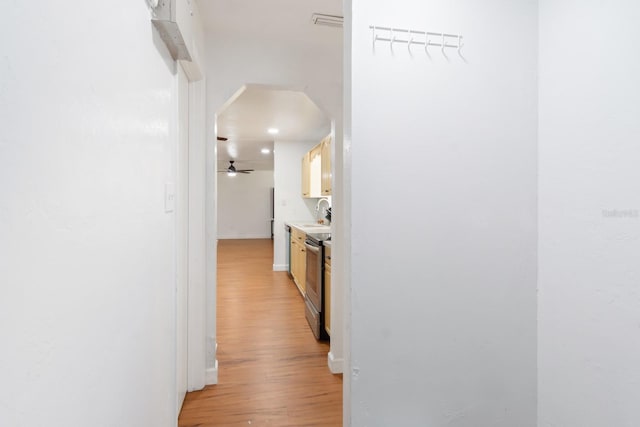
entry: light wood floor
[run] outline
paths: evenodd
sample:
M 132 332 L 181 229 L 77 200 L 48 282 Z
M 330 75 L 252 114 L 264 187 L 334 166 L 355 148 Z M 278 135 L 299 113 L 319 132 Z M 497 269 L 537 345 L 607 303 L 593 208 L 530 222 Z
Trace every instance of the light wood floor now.
M 285 272 L 272 272 L 273 250 L 271 240 L 220 240 L 218 250 L 217 339 L 218 343 L 219 383 L 187 395 L 179 420 L 179 427 L 214 426 L 272 426 L 276 427 L 327 426 L 340 426 L 342 422 L 342 376 L 330 374 L 327 365 L 328 343 L 316 341 L 305 319 L 303 300 L 292 281 Z

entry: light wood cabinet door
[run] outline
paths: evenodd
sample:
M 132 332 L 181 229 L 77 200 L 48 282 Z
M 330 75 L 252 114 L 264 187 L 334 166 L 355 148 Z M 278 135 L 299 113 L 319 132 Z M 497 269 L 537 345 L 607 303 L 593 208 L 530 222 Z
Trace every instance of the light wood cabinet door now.
M 293 278 L 293 282 L 297 284 L 298 280 L 297 276 L 298 276 L 299 263 L 298 252 L 298 245 L 293 234 L 292 233 L 291 238 L 290 252 L 291 251 L 290 257 L 291 267 L 291 274 Z
M 321 144 L 317 144 L 313 149 L 308 152 L 308 176 L 305 178 L 308 182 L 309 192 L 307 197 L 314 198 L 322 197 L 322 149 Z
M 299 275 L 298 286 L 300 291 L 303 296 L 306 294 L 306 248 L 303 242 L 299 249 L 299 263 L 298 261 L 299 268 L 299 272 L 298 277 Z
M 302 192 L 302 196 L 305 198 L 319 198 L 324 196 L 323 191 L 323 167 L 328 166 L 323 163 L 327 161 L 323 157 L 323 147 L 322 143 L 320 143 L 306 153 L 302 160 L 301 172 Z M 329 188 L 329 192 L 327 195 L 331 193 Z M 329 176 L 329 183 L 330 181 L 330 174 Z
M 294 281 L 302 295 L 305 296 L 306 272 L 306 249 L 304 243 L 306 238 L 306 234 L 298 229 L 292 228 L 291 239 L 291 268 Z
M 331 166 L 331 136 L 327 136 L 321 143 L 321 190 L 322 196 L 330 196 L 332 192 L 332 188 L 331 181 L 332 177 Z
M 311 186 L 310 175 L 310 155 L 311 154 L 307 153 L 302 157 L 301 170 L 302 194 L 302 196 L 306 198 L 310 197 Z
M 331 335 L 331 294 L 332 290 L 331 285 L 331 266 L 329 263 L 325 263 L 324 278 L 325 307 L 324 315 L 325 323 L 325 329 L 327 334 Z
M 304 244 L 306 237 L 306 233 L 296 228 L 292 228 L 292 239 L 297 243 L 300 245 L 304 245 Z

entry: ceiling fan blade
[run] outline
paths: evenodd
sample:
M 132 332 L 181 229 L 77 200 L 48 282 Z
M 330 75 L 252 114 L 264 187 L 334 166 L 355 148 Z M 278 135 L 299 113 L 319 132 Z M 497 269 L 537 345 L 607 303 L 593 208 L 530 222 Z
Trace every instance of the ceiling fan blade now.
M 227 169 L 217 171 L 220 173 L 230 173 L 228 174 L 234 173 L 238 173 L 249 174 L 249 173 L 254 171 L 254 169 L 238 169 L 234 166 L 235 160 L 229 160 L 229 166 Z

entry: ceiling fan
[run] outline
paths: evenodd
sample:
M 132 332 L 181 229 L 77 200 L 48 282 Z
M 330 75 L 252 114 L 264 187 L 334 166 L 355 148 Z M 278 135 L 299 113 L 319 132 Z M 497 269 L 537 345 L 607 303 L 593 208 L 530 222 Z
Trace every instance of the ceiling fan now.
M 217 172 L 222 173 L 226 173 L 230 175 L 231 176 L 235 176 L 236 173 L 240 173 L 247 174 L 255 170 L 253 169 L 237 169 L 234 165 L 235 161 L 233 160 L 229 160 L 230 164 L 228 168 L 225 170 L 221 170 Z

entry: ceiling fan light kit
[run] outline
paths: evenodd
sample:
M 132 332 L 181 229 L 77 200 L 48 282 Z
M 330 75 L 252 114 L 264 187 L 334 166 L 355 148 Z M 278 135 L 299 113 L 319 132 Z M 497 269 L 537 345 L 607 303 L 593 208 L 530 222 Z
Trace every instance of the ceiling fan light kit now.
M 230 176 L 232 177 L 239 173 L 245 174 L 249 174 L 255 170 L 253 169 L 237 169 L 234 164 L 236 162 L 233 160 L 229 160 L 230 164 L 226 170 L 220 170 L 217 172 L 222 173 L 227 173 L 229 177 Z

